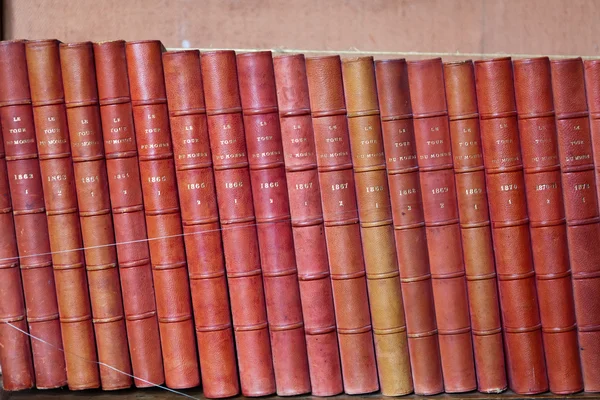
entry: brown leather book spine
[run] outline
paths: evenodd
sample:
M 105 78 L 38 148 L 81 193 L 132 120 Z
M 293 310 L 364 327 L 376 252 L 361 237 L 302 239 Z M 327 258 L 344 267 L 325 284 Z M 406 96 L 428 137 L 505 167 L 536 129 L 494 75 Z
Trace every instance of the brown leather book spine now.
M 313 130 L 312 125 L 304 55 L 290 55 L 273 58 L 277 93 L 284 159 L 290 204 L 290 210 L 305 330 L 312 394 L 318 396 L 332 396 L 343 392 L 343 388 L 331 283 L 325 236 Z
M 19 265 L 19 256 L 9 189 L 9 179 L 3 141 L 0 141 L 0 226 L 4 227 L 0 238 L 0 364 L 3 368 L 2 373 L 2 388 L 7 391 L 23 390 L 32 388 L 35 384 L 34 369 L 30 340 L 27 334 L 28 328 L 25 313 L 25 301 L 23 293 L 23 287 Z M 28 179 L 31 174 L 27 173 L 25 178 L 21 175 L 22 179 Z M 1 52 L 4 41 L 0 46 Z M 48 378 L 42 374 L 42 378 Z
M 126 56 L 140 169 L 140 173 L 153 275 L 166 385 L 178 389 L 199 386 L 200 378 L 194 331 L 191 300 L 183 234 L 177 189 L 162 63 L 162 44 L 155 40 L 126 43 Z
M 110 197 L 123 302 L 131 362 L 136 387 L 148 387 L 164 383 L 164 376 L 150 259 L 147 237 L 139 169 L 127 70 L 124 41 L 94 43 L 94 52 L 100 109 Z
M 421 189 L 435 305 L 445 390 L 447 392 L 463 392 L 477 389 L 469 312 L 467 289 L 456 189 L 454 178 L 452 153 L 442 65 L 440 58 L 426 60 L 408 62 L 409 85 L 414 121 L 415 141 Z
M 311 391 L 306 345 L 290 215 L 290 210 L 283 156 L 273 65 L 271 51 L 237 54 L 238 79 L 248 153 L 253 200 L 255 209 L 260 255 L 262 266 L 277 392 L 279 396 L 297 395 Z
M 374 65 L 372 57 L 355 58 L 342 61 L 342 72 L 355 181 L 365 263 L 377 361 L 382 395 L 401 395 L 413 392 L 413 385 L 409 357 L 407 336 L 393 226 L 379 111 Z
M 497 393 L 506 389 L 507 383 L 503 346 L 501 322 L 493 247 L 479 125 L 479 118 L 476 97 L 473 63 L 469 61 L 444 64 L 444 77 L 450 129 L 458 206 L 470 311 L 478 389 L 480 392 Z
M 163 53 L 163 60 L 178 188 L 181 207 L 193 307 L 202 378 L 203 395 L 208 398 L 234 397 L 239 391 L 238 376 L 223 254 L 222 242 L 217 205 L 201 73 L 199 51 L 182 51 Z
M 504 334 L 506 363 L 510 389 L 519 394 L 540 393 L 549 390 L 543 350 L 541 327 L 533 266 L 533 259 L 530 236 L 522 161 L 520 147 L 513 79 L 512 64 L 509 57 L 475 62 L 476 87 L 487 189 L 494 247 Z
M 407 64 L 404 59 L 377 61 L 375 64 L 378 96 L 389 188 L 402 293 L 406 315 L 407 335 L 415 394 L 426 395 L 433 395 L 444 391 L 437 327 L 434 304 L 424 218 L 421 197 L 408 79 Z
M 98 388 L 100 384 L 91 309 L 85 265 L 72 161 L 59 54 L 59 43 L 56 39 L 26 42 L 26 59 L 32 99 L 34 121 L 43 188 L 59 312 L 68 383 L 69 389 L 76 390 Z
M 540 58 L 516 60 L 513 64 L 515 92 L 528 208 L 529 213 L 531 241 L 542 330 L 549 385 L 552 392 L 560 394 L 574 393 L 583 389 L 578 346 L 567 238 L 556 130 L 552 97 L 552 88 L 549 59 L 545 56 Z M 585 94 L 583 86 L 583 69 L 581 69 L 581 94 L 585 106 Z M 588 138 L 591 176 L 593 181 L 593 168 L 591 162 L 591 145 Z
M 344 388 L 346 394 L 360 394 L 373 392 L 379 389 L 368 296 L 355 189 L 341 70 L 341 62 L 339 56 L 322 57 L 306 59 L 306 67 L 319 182 L 320 186 L 324 227 L 331 278 Z
M 593 136 L 597 141 L 598 131 L 597 111 L 599 103 L 597 98 L 598 76 L 593 64 L 587 64 L 587 75 L 584 77 L 584 65 L 580 58 L 551 61 L 552 84 L 558 141 L 558 151 L 562 176 L 562 187 L 567 225 L 567 235 L 572 274 L 573 292 L 576 319 L 584 390 L 588 392 L 600 392 L 600 217 L 598 205 L 593 149 Z M 586 78 L 588 87 L 589 115 L 586 97 Z M 574 367 L 569 370 L 570 375 L 579 371 Z
M 35 133 L 25 51 L 25 41 L 0 41 L 0 116 L 11 196 L 17 245 L 21 269 L 20 276 L 11 277 L 18 272 L 6 270 L 7 277 L 0 279 L 2 283 L 10 284 L 10 288 L 1 291 L 9 290 L 10 298 L 19 299 L 23 289 L 27 314 L 27 324 L 31 335 L 44 341 L 31 339 L 31 351 L 25 336 L 9 326 L 9 337 L 22 336 L 5 342 L 27 346 L 27 353 L 32 352 L 36 388 L 43 389 L 61 387 L 67 384 L 64 355 L 62 351 L 61 333 L 46 214 Z M 15 362 L 23 357 L 16 346 L 11 352 L 14 359 L 10 365 L 4 361 L 4 388 L 26 388 L 28 366 Z M 20 304 L 19 308 L 12 308 L 3 314 L 10 318 L 22 316 Z M 20 303 L 1 302 L 7 306 L 16 307 Z M 15 372 L 21 371 L 22 377 L 15 381 Z M 1 249 L 13 249 L 8 245 L 0 245 Z M 10 262 L 6 266 L 19 266 Z M 15 282 L 22 280 L 22 287 Z
M 120 285 L 106 169 L 94 63 L 93 47 L 91 42 L 60 44 L 61 66 L 72 157 L 87 273 L 94 327 L 95 331 L 102 388 L 106 390 L 124 389 L 131 386 L 131 366 L 129 356 Z
M 216 51 L 202 54 L 200 60 L 214 173 L 219 215 L 222 231 L 222 239 L 236 345 L 241 391 L 244 396 L 263 396 L 275 393 L 275 379 L 269 335 L 257 231 L 255 221 L 241 105 L 239 94 L 235 51 Z

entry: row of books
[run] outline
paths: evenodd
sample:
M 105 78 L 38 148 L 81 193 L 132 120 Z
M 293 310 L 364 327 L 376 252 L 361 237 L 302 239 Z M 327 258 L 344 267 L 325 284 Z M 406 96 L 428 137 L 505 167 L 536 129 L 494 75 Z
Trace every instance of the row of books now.
M 600 61 L 503 58 L 442 64 L 441 58 L 416 61 L 286 55 L 273 57 L 269 50 L 240 54 L 230 51 L 165 51 L 159 41 L 62 44 L 55 40 L 0 42 L 0 120 L 3 135 L 0 168 L 0 360 L 5 390 L 56 388 L 110 390 L 161 385 L 177 390 L 202 385 L 205 397 L 313 394 L 317 396 L 379 392 L 387 396 L 475 391 L 500 393 L 508 387 L 518 394 L 600 392 L 600 220 L 596 182 L 600 167 Z

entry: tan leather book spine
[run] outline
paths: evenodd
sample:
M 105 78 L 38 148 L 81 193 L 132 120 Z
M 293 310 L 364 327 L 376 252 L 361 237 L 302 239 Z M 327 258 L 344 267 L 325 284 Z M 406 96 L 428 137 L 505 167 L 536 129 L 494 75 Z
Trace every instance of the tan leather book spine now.
M 140 387 L 148 387 L 164 383 L 164 376 L 154 290 L 147 237 L 139 169 L 127 70 L 124 41 L 112 41 L 110 42 L 94 43 L 94 52 L 99 100 L 111 204 L 117 256 L 130 355 L 135 386 Z
M 252 196 L 241 105 L 239 94 L 235 51 L 216 51 L 202 54 L 200 60 L 207 116 L 208 130 L 212 156 L 219 216 L 222 230 L 222 239 L 236 345 L 241 391 L 244 396 L 263 396 L 275 393 L 275 379 L 268 327 L 265 296 Z
M 575 393 L 583 389 L 577 337 L 569 256 L 559 161 L 559 151 L 557 143 L 557 125 L 555 121 L 549 58 L 545 57 L 515 60 L 513 64 L 515 92 L 528 207 L 530 223 L 531 239 L 545 355 L 550 390 L 554 393 L 561 394 Z M 581 96 L 585 105 L 583 72 L 581 68 Z M 587 155 L 591 161 L 591 144 Z M 590 161 L 590 170 L 594 179 Z
M 340 60 L 339 55 L 306 59 L 306 65 L 319 183 L 320 187 L 324 227 L 331 278 L 344 388 L 346 394 L 360 394 L 373 392 L 379 389 L 377 370 L 364 262 L 353 173 Z
M 222 242 L 213 172 L 200 64 L 200 55 L 198 51 L 181 51 L 163 53 L 164 72 L 179 195 L 181 204 L 183 228 L 187 258 L 202 381 L 203 395 L 208 398 L 219 398 L 235 396 L 239 391 L 238 375 L 223 254 Z
M 35 384 L 34 367 L 29 336 L 27 335 L 28 327 L 25 312 L 25 301 L 23 293 L 23 287 L 19 265 L 19 256 L 9 186 L 9 179 L 4 148 L 4 139 L 0 143 L 0 225 L 3 229 L 0 239 L 0 364 L 3 368 L 2 373 L 2 388 L 7 391 L 23 390 L 32 388 Z M 21 175 L 21 179 L 29 179 L 30 174 Z M 4 41 L 0 46 L 1 51 Z M 42 374 L 42 378 L 48 378 Z
M 48 228 L 38 156 L 25 52 L 25 40 L 0 42 L 0 114 L 14 219 L 18 252 L 20 258 L 21 276 L 0 278 L 1 282 L 8 284 L 12 279 L 22 281 L 22 286 L 15 283 L 10 285 L 11 298 L 19 299 L 24 292 L 27 315 L 27 325 L 31 335 L 42 340 L 31 340 L 31 350 L 29 350 L 29 339 L 11 327 L 10 335 L 20 335 L 20 339 L 6 343 L 27 343 L 27 353 L 32 352 L 36 388 L 43 389 L 61 387 L 67 384 L 57 300 L 48 232 Z M 13 381 L 14 371 L 25 367 L 15 362 L 14 367 L 2 362 L 5 367 L 3 382 L 5 388 L 15 388 L 24 386 Z M 16 361 L 22 357 L 18 351 L 14 350 L 12 356 Z M 16 308 L 3 315 L 18 316 Z M 27 381 L 27 371 L 23 370 L 20 380 Z M 0 245 L 1 249 L 12 249 L 8 246 Z M 1 302 L 8 306 L 17 304 Z M 10 274 L 19 274 L 11 269 Z
M 587 69 L 584 74 L 584 64 L 580 58 L 551 61 L 552 83 L 558 142 L 558 151 L 562 176 L 562 187 L 567 225 L 567 235 L 572 273 L 572 278 L 575 313 L 568 316 L 576 318 L 584 391 L 589 392 L 600 392 L 600 290 L 600 217 L 598 205 L 594 163 L 594 150 L 593 137 L 597 142 L 598 130 L 597 112 L 598 108 L 597 88 L 599 82 L 595 65 L 587 63 Z M 578 370 L 571 368 L 568 373 L 575 374 Z M 588 87 L 588 96 L 586 101 L 586 78 Z
M 96 337 L 101 383 L 104 390 L 122 389 L 132 386 L 131 371 L 123 309 L 109 194 L 96 81 L 92 42 L 60 44 L 61 66 L 72 157 L 87 273 L 93 320 Z
M 462 392 L 477 389 L 468 301 L 467 285 L 459 220 L 458 202 L 454 177 L 452 151 L 444 83 L 443 69 L 441 59 L 433 59 L 408 62 L 409 87 L 413 112 L 416 150 L 417 156 L 429 255 L 436 315 L 438 328 L 445 392 Z
M 306 344 L 290 214 L 290 207 L 285 172 L 272 57 L 271 51 L 237 54 L 238 80 L 243 115 L 253 198 L 256 215 L 258 241 L 263 270 L 263 277 L 277 391 L 278 396 L 297 395 L 311 391 Z
M 152 266 L 166 385 L 170 388 L 181 389 L 200 385 L 200 378 L 187 266 L 172 147 L 162 61 L 163 47 L 159 40 L 126 42 L 126 56 L 140 169 L 148 239 Z
M 511 58 L 502 58 L 475 62 L 476 87 L 487 189 L 495 257 L 504 334 L 507 373 L 510 389 L 519 394 L 529 394 L 545 392 L 548 388 L 545 363 L 532 253 L 522 160 L 520 147 Z
M 424 217 L 419 179 L 408 79 L 407 64 L 404 59 L 375 61 L 377 87 L 386 164 L 398 262 L 407 328 L 407 334 L 414 388 L 415 393 L 421 395 L 433 395 L 444 391 L 437 327 L 435 312 Z
M 332 291 L 324 230 L 314 139 L 312 125 L 304 55 L 290 55 L 273 58 L 282 138 L 294 242 L 305 330 L 312 394 L 318 396 L 332 396 L 343 392 L 343 388 Z
M 26 59 L 32 100 L 34 121 L 47 218 L 59 313 L 68 384 L 71 390 L 98 388 L 100 384 L 93 325 L 86 272 L 73 169 L 59 54 L 59 42 L 55 40 L 26 41 Z
M 469 61 L 444 64 L 444 77 L 450 129 L 458 206 L 470 311 L 478 389 L 480 392 L 497 393 L 507 389 L 507 383 L 496 275 L 487 193 L 481 143 L 473 63 Z
M 388 396 L 409 394 L 413 391 L 407 336 L 394 234 L 381 127 L 374 66 L 372 57 L 355 58 L 342 61 L 342 73 L 355 180 L 367 280 L 381 393 Z

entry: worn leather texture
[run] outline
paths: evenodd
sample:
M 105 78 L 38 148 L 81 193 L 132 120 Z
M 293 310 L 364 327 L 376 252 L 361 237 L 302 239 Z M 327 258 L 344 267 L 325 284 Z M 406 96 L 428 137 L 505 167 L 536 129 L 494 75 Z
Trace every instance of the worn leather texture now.
M 138 153 L 151 262 L 152 266 L 166 385 L 175 389 L 194 387 L 200 384 L 199 369 L 185 250 L 171 140 L 161 54 L 163 47 L 159 41 L 126 42 L 126 56 Z
M 470 391 L 477 389 L 467 290 L 456 189 L 454 179 L 453 162 L 442 63 L 440 58 L 408 62 L 409 87 L 414 121 L 415 144 L 418 164 L 432 280 L 445 390 L 450 393 Z
M 509 388 L 519 394 L 541 393 L 549 390 L 542 341 L 541 323 L 538 304 L 525 191 L 525 184 L 519 138 L 511 59 L 506 57 L 475 62 L 476 87 L 489 207 L 493 238 L 505 343 L 505 350 Z
M 237 54 L 238 78 L 249 163 L 253 199 L 256 215 L 259 248 L 262 266 L 277 392 L 281 396 L 296 395 L 311 391 L 306 344 L 291 222 L 289 200 L 283 156 L 283 150 L 279 120 L 274 73 L 271 51 Z
M 373 57 L 354 58 L 342 61 L 342 73 L 355 182 L 368 288 L 381 393 L 388 396 L 405 394 L 413 392 L 413 385 L 410 365 L 407 336 L 392 218 L 377 94 Z
M 469 302 L 478 390 L 482 392 L 497 393 L 507 389 L 507 383 L 495 265 L 481 142 L 473 63 L 469 61 L 444 64 L 444 79 L 448 113 L 459 215 Z
M 337 330 L 344 388 L 346 394 L 361 394 L 377 391 L 379 387 L 365 269 L 360 230 L 347 122 L 340 59 L 338 55 L 305 59 L 319 183 L 325 235 L 332 285 Z
M 431 395 L 443 392 L 444 389 L 430 270 L 429 259 L 419 180 L 408 78 L 407 65 L 404 59 L 375 61 L 377 87 L 389 188 L 398 262 L 405 313 L 414 392 L 420 395 Z
M 123 389 L 132 385 L 131 370 L 116 253 L 103 142 L 94 61 L 93 46 L 91 42 L 60 44 L 61 67 L 74 173 L 89 289 L 99 362 L 110 366 L 100 365 L 100 375 L 103 390 Z
M 163 54 L 164 73 L 179 194 L 189 274 L 202 379 L 203 394 L 209 398 L 219 398 L 235 396 L 239 391 L 238 375 L 223 253 L 221 233 L 219 221 L 206 114 L 204 100 L 199 51 L 168 52 Z
M 124 41 L 94 43 L 94 54 L 106 164 L 115 238 L 117 243 L 116 249 L 131 362 L 136 387 L 145 387 L 164 383 L 163 367 L 150 259 L 147 237 L 139 169 L 127 70 Z
M 557 143 L 557 127 L 554 116 L 550 62 L 547 57 L 515 60 L 513 64 L 516 101 L 529 216 L 534 265 L 542 326 L 544 347 L 550 391 L 559 394 L 575 393 L 583 389 L 573 298 L 565 216 L 559 162 L 559 147 Z M 588 137 L 589 151 L 587 155 L 591 161 L 591 144 Z M 581 87 L 583 90 L 583 69 L 581 69 Z M 564 141 L 560 132 L 558 142 Z M 582 90 L 583 101 L 585 105 L 585 95 Z M 594 169 L 590 161 L 590 170 Z
M 244 396 L 261 396 L 273 394 L 276 390 L 268 326 L 260 256 L 253 203 L 241 105 L 239 94 L 235 51 L 216 51 L 202 54 L 200 60 L 211 150 L 219 215 L 222 231 L 222 240 L 236 345 L 241 391 Z
M 77 197 L 72 161 L 59 54 L 59 42 L 55 39 L 26 42 L 26 60 L 32 100 L 34 121 L 47 218 L 59 313 L 68 384 L 70 389 L 78 390 L 100 387 L 100 378 L 97 362 L 96 347 L 85 265 L 81 229 L 78 212 Z
M 19 266 L 19 256 L 9 186 L 9 178 L 5 154 L 4 139 L 0 143 L 0 223 L 3 228 L 3 232 L 0 236 L 0 362 L 3 368 L 2 372 L 3 388 L 8 391 L 31 389 L 35 384 L 34 366 L 29 335 L 22 333 L 28 331 L 22 281 Z M 4 41 L 0 45 L 0 52 L 4 49 L 6 45 Z M 5 68 L 0 63 L 0 71 Z M 24 179 L 28 179 L 30 174 L 28 173 Z M 47 375 L 41 378 L 48 379 Z
M 318 396 L 332 396 L 343 392 L 342 378 L 335 319 L 334 307 L 326 242 L 317 167 L 317 158 L 313 133 L 305 61 L 304 55 L 277 56 L 273 61 L 280 121 L 283 151 L 290 206 L 290 210 L 305 331 L 312 394 Z
M 33 383 L 33 376 L 28 378 L 28 371 L 35 371 L 35 386 L 42 389 L 66 386 L 65 360 L 62 351 L 61 333 L 46 214 L 36 141 L 25 52 L 25 41 L 0 41 L 0 79 L 3 83 L 0 87 L 0 116 L 8 177 L 11 196 L 5 198 L 7 202 L 11 200 L 21 272 L 14 270 L 2 270 L 7 276 L 0 279 L 3 283 L 11 285 L 0 292 L 7 293 L 14 302 L 2 302 L 8 309 L 2 315 L 25 331 L 25 320 L 16 319 L 24 316 L 22 308 L 24 295 L 29 333 L 53 345 L 49 346 L 37 340 L 31 341 L 31 351 L 34 364 L 27 367 L 27 359 L 18 346 L 29 346 L 29 340 L 12 327 L 3 327 L 2 334 L 8 334 L 6 342 L 16 346 L 9 350 L 11 362 L 0 362 L 5 368 L 3 375 L 4 387 L 10 390 L 26 388 Z M 0 258 L 8 258 L 12 247 L 8 243 L 0 246 L 8 254 Z M 6 268 L 19 266 L 13 261 L 1 262 Z M 0 207 L 4 210 L 11 205 L 7 204 Z M 6 240 L 10 241 L 10 235 L 6 235 Z
M 580 58 L 551 61 L 552 84 L 558 139 L 558 151 L 562 176 L 562 186 L 567 224 L 567 234 L 572 273 L 574 298 L 584 390 L 588 392 L 600 392 L 600 217 L 598 206 L 593 150 L 599 148 L 594 146 L 591 138 L 598 136 L 596 115 L 598 108 L 597 88 L 600 83 L 594 64 L 587 64 L 584 76 L 584 64 Z M 588 90 L 588 96 L 586 102 L 586 82 Z M 590 113 L 588 115 L 588 100 Z

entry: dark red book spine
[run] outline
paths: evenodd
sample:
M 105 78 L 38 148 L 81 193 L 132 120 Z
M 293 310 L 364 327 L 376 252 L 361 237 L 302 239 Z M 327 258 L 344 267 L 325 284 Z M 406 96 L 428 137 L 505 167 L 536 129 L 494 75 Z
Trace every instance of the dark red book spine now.
M 26 41 L 26 59 L 31 92 L 35 128 L 43 187 L 53 265 L 68 383 L 70 389 L 77 390 L 97 388 L 101 385 L 97 362 L 96 346 L 86 272 L 71 151 L 60 63 L 59 44 L 57 40 Z
M 443 392 L 444 389 L 430 269 L 417 160 L 408 79 L 407 65 L 404 59 L 375 61 L 378 96 L 386 163 L 397 254 L 406 319 L 409 352 L 415 393 L 422 395 L 431 395 Z
M 23 296 L 17 292 L 24 291 L 28 326 L 30 334 L 42 340 L 31 340 L 36 387 L 42 389 L 64 386 L 67 382 L 64 355 L 62 351 L 61 332 L 55 283 L 53 272 L 47 221 L 34 124 L 25 51 L 25 40 L 0 42 L 0 116 L 6 156 L 16 235 L 16 242 L 19 254 L 22 280 L 23 286 L 10 282 L 18 277 L 0 278 L 0 282 L 10 285 L 11 298 L 18 299 Z M 17 370 L 25 366 L 16 362 L 21 356 L 19 351 L 13 350 L 11 363 L 1 362 L 5 367 L 3 382 L 5 389 L 18 388 L 13 380 L 13 367 Z M 25 340 L 25 335 L 11 328 L 11 335 L 20 335 L 21 339 L 12 343 L 27 343 L 27 352 L 29 353 L 29 340 Z M 17 303 L 1 302 L 7 306 L 16 306 Z M 12 317 L 17 315 L 16 308 L 9 312 Z M 27 380 L 27 373 L 22 370 L 22 379 Z M 1 249 L 11 249 L 10 244 L 5 246 L 0 245 Z M 9 273 L 16 274 L 16 270 Z
M 188 274 L 174 163 L 162 61 L 162 44 L 158 41 L 126 42 L 126 55 L 140 170 L 151 261 L 152 265 L 166 385 L 171 388 L 189 388 L 200 385 L 200 377 Z
M 287 182 L 295 250 L 306 337 L 309 368 L 313 395 L 322 396 L 336 395 L 343 392 L 343 388 L 332 292 L 325 238 L 313 131 L 312 126 L 304 55 L 291 55 L 274 58 L 274 68 Z
M 200 65 L 199 51 L 164 52 L 163 60 L 178 188 L 181 208 L 193 308 L 202 377 L 203 395 L 208 398 L 234 397 L 239 391 L 238 375 L 223 254 L 222 242 L 214 180 Z
M 513 80 L 512 63 L 510 57 L 475 62 L 476 87 L 487 189 L 492 230 L 504 334 L 506 362 L 509 387 L 518 394 L 529 394 L 545 392 L 548 388 L 534 270 L 521 154 Z
M 269 335 L 257 231 L 255 221 L 241 105 L 239 94 L 235 51 L 216 51 L 201 54 L 201 66 L 204 94 L 206 104 L 208 129 L 212 157 L 219 214 L 222 230 L 222 239 L 236 345 L 241 391 L 244 396 L 263 396 L 275 393 L 275 380 Z
M 285 172 L 272 57 L 271 51 L 237 54 L 238 77 L 249 160 L 253 199 L 256 215 L 259 248 L 261 258 L 275 374 L 278 395 L 295 395 L 310 392 L 311 388 L 295 254 L 288 193 Z

